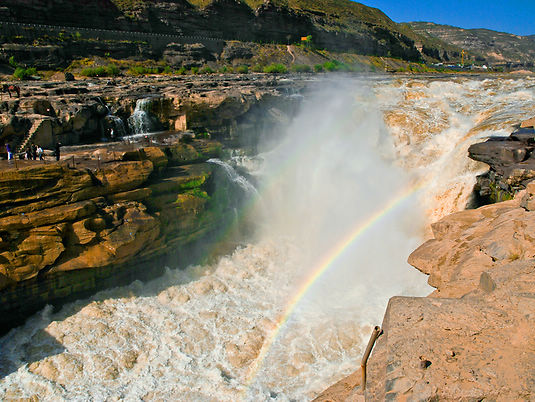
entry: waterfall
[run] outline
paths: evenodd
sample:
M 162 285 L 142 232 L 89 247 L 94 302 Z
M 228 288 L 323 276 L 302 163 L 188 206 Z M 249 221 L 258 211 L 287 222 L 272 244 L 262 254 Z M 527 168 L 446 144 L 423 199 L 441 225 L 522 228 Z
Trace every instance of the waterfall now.
M 128 119 L 128 123 L 132 133 L 137 134 L 141 134 L 148 133 L 154 131 L 155 124 L 151 115 L 151 111 L 153 99 L 151 98 L 143 98 L 137 100 L 135 109 L 132 115 Z
M 387 301 L 392 295 L 427 295 L 426 277 L 406 264 L 408 254 L 424 241 L 424 228 L 443 215 L 464 208 L 481 164 L 467 159 L 467 146 L 488 136 L 509 134 L 513 124 L 532 116 L 535 93 L 534 78 L 483 79 L 468 77 L 442 78 L 396 77 L 331 83 L 314 94 L 308 93 L 300 112 L 276 143 L 252 160 L 241 157 L 238 170 L 222 160 L 211 159 L 218 185 L 226 185 L 218 195 L 244 197 L 253 222 L 257 225 L 255 235 L 233 253 L 211 264 L 168 271 L 164 277 L 102 292 L 93 297 L 64 306 L 60 311 L 44 310 L 0 340 L 0 399 L 30 398 L 36 396 L 44 400 L 127 400 L 310 401 L 334 382 L 357 369 L 372 327 L 381 323 Z M 320 278 L 305 291 L 300 292 L 311 276 Z M 318 266 L 328 262 L 329 269 L 316 276 Z M 418 189 L 408 197 L 398 197 L 407 189 Z M 286 313 L 298 295 L 299 299 L 290 315 Z M 352 243 L 345 240 L 354 233 L 361 233 Z M 256 364 L 258 368 L 252 379 L 249 369 Z M 252 170 L 240 175 L 242 166 Z
M 109 135 L 113 140 L 113 138 L 122 137 L 127 134 L 125 126 L 123 120 L 117 116 L 113 114 L 109 106 L 99 97 L 96 98 L 107 111 L 107 115 L 104 118 L 106 122 L 106 127 L 103 128 L 106 130 L 105 136 Z
M 126 129 L 123 120 L 117 116 L 113 115 L 114 114 L 110 114 L 106 117 L 110 126 L 110 127 L 113 131 L 114 132 L 110 133 L 112 138 L 122 137 L 126 135 Z
M 238 173 L 232 166 L 225 162 L 217 158 L 213 158 L 206 161 L 219 166 L 224 172 L 229 181 L 236 184 L 240 188 L 241 188 L 246 198 L 250 199 L 251 198 L 258 196 L 258 192 L 256 188 L 243 176 Z

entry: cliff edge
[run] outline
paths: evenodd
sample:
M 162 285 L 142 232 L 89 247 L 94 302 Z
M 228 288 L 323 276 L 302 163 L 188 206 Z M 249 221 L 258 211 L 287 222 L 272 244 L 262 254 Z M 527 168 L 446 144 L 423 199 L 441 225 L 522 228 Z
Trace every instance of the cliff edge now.
M 431 225 L 434 238 L 424 243 L 409 256 L 408 263 L 429 276 L 429 282 L 436 290 L 428 297 L 393 297 L 389 302 L 382 324 L 383 334 L 379 337 L 369 361 L 366 392 L 361 391 L 360 370 L 318 396 L 317 401 L 393 400 L 532 400 L 535 382 L 535 183 L 517 172 L 530 170 L 532 145 L 535 137 L 531 130 L 517 131 L 510 138 L 495 139 L 471 146 L 470 155 L 488 163 L 501 194 L 508 194 L 508 200 L 452 214 Z M 477 188 L 481 190 L 481 179 Z

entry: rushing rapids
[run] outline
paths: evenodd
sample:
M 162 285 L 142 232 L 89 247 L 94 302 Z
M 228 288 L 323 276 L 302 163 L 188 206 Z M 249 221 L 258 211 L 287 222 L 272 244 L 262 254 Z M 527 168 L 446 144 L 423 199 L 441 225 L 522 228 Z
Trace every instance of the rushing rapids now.
M 425 295 L 430 292 L 424 277 L 406 264 L 407 255 L 425 238 L 427 224 L 468 205 L 476 174 L 486 167 L 466 158 L 467 146 L 486 136 L 508 134 L 513 124 L 533 114 L 535 79 L 454 79 L 395 78 L 327 84 L 318 96 L 307 99 L 301 115 L 296 117 L 279 145 L 242 164 L 255 179 L 258 192 L 239 215 L 256 220 L 258 227 L 255 238 L 218 262 L 181 271 L 169 269 L 165 276 L 145 284 L 137 282 L 127 287 L 101 292 L 89 300 L 81 300 L 53 314 L 48 308 L 0 340 L 0 395 L 1 399 L 39 397 L 45 400 L 93 399 L 98 400 L 309 400 L 330 384 L 356 368 L 371 326 L 380 323 L 388 297 L 397 294 Z M 220 161 L 214 161 L 249 190 L 251 185 Z

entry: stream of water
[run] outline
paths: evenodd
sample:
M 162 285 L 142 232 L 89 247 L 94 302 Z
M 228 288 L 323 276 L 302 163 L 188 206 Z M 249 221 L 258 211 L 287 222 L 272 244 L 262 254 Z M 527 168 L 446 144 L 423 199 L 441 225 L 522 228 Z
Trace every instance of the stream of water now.
M 476 175 L 487 167 L 466 157 L 469 145 L 490 135 L 509 135 L 514 124 L 534 114 L 535 78 L 457 78 L 440 79 L 404 78 L 351 79 L 329 82 L 314 96 L 306 98 L 302 113 L 293 120 L 279 146 L 262 152 L 252 160 L 239 159 L 240 167 L 253 177 L 256 188 L 227 164 L 216 160 L 235 181 L 255 194 L 256 203 L 248 205 L 248 220 L 253 215 L 258 225 L 256 238 L 212 265 L 191 267 L 183 271 L 169 269 L 165 275 L 149 283 L 136 282 L 127 287 L 109 290 L 67 306 L 56 314 L 47 308 L 0 340 L 0 399 L 39 397 L 43 400 L 59 400 L 306 401 L 358 367 L 361 355 L 373 325 L 380 325 L 388 298 L 394 295 L 427 295 L 432 289 L 426 285 L 427 278 L 405 263 L 409 254 L 429 236 L 428 225 L 442 216 L 467 207 Z

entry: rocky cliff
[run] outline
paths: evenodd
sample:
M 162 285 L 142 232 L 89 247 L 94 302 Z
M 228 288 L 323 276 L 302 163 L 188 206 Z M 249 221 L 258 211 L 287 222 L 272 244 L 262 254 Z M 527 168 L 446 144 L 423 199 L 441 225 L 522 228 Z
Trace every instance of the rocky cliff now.
M 14 149 L 24 149 L 31 141 L 50 149 L 58 142 L 63 143 L 61 162 L 24 160 L 0 161 L 0 329 L 7 330 L 47 304 L 57 305 L 90 294 L 101 288 L 122 284 L 135 279 L 147 280 L 162 273 L 166 265 L 176 267 L 191 263 L 214 248 L 213 238 L 228 227 L 234 214 L 229 212 L 246 195 L 235 192 L 214 163 L 205 162 L 221 154 L 224 146 L 244 152 L 254 149 L 262 135 L 286 123 L 302 100 L 294 93 L 306 83 L 271 79 L 252 79 L 234 76 L 211 79 L 200 78 L 187 81 L 162 79 L 39 83 L 23 86 L 20 98 L 5 98 L 0 104 L 0 137 L 2 143 L 10 143 Z M 173 130 L 159 136 L 150 135 L 139 143 L 132 137 L 116 138 L 134 131 L 137 119 L 146 119 L 144 128 Z
M 488 174 L 478 180 L 478 189 L 491 204 L 450 215 L 431 225 L 433 237 L 409 255 L 409 263 L 429 277 L 428 282 L 436 290 L 427 298 L 395 297 L 390 300 L 382 324 L 383 333 L 379 338 L 368 363 L 366 392 L 362 391 L 360 370 L 331 387 L 318 397 L 318 401 L 372 400 L 532 400 L 535 381 L 535 311 L 533 278 L 535 273 L 535 182 L 530 174 L 532 145 L 535 138 L 533 127 L 534 119 L 529 119 L 510 137 L 493 139 L 470 147 L 470 157 L 489 164 L 492 178 Z
M 209 1 L 163 0 L 156 1 L 104 0 L 83 3 L 84 12 L 80 13 L 80 2 L 72 0 L 25 1 L 6 0 L 0 8 L 0 18 L 5 21 L 54 25 L 68 27 L 79 27 L 118 30 L 124 32 L 137 31 L 170 35 L 183 35 L 201 40 L 205 38 L 260 42 L 299 43 L 302 37 L 311 35 L 316 47 L 337 51 L 352 51 L 361 54 L 397 57 L 408 60 L 421 60 L 423 55 L 415 48 L 415 43 L 427 40 L 409 29 L 400 27 L 379 10 L 349 0 L 325 1 L 261 1 L 213 0 Z
M 288 121 L 300 103 L 301 97 L 295 96 L 307 83 L 301 80 L 280 80 L 276 78 L 239 76 L 220 76 L 216 78 L 197 78 L 168 77 L 143 79 L 89 80 L 70 82 L 61 81 L 42 83 L 27 83 L 21 86 L 21 98 L 4 96 L 0 101 L 0 144 L 10 143 L 16 150 L 23 150 L 32 142 L 51 149 L 56 142 L 69 145 L 116 139 L 109 136 L 112 128 L 115 136 L 131 134 L 134 130 L 132 118 L 138 101 L 145 98 L 145 114 L 151 130 L 190 131 L 207 135 L 236 146 L 254 147 L 265 130 L 276 132 L 275 128 Z
M 99 165 L 91 163 L 95 153 L 77 154 L 74 163 L 34 163 L 19 169 L 4 167 L 0 184 L 0 318 L 3 331 L 23 321 L 25 317 L 47 304 L 56 305 L 107 286 L 116 285 L 135 278 L 148 279 L 162 272 L 166 262 L 175 267 L 192 262 L 197 256 L 191 247 L 207 248 L 208 237 L 223 229 L 229 221 L 225 211 L 232 206 L 213 178 L 214 165 L 206 163 L 206 159 L 218 156 L 222 146 L 214 141 L 196 140 L 188 144 L 181 143 L 165 147 L 151 147 L 139 148 L 134 151 L 98 151 Z

